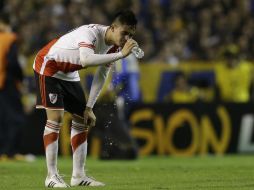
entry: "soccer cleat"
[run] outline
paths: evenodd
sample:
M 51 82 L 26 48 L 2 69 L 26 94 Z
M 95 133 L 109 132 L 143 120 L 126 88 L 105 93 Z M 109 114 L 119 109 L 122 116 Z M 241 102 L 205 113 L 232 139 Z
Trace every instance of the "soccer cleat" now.
M 69 185 L 65 183 L 61 176 L 58 174 L 56 174 L 50 177 L 47 177 L 45 181 L 45 187 L 54 188 L 66 188 L 70 187 Z
M 86 176 L 80 178 L 72 177 L 71 180 L 71 186 L 105 186 L 105 184 L 101 182 L 97 181 L 94 179 L 90 177 Z

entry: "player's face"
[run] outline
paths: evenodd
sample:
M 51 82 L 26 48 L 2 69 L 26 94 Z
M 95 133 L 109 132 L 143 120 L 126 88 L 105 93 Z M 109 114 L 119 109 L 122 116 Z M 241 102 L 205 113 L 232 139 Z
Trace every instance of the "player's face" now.
M 114 35 L 114 39 L 115 45 L 122 47 L 123 47 L 127 40 L 131 38 L 132 38 L 135 33 L 135 28 L 133 26 L 123 25 L 117 25 L 116 27 L 115 25 Z

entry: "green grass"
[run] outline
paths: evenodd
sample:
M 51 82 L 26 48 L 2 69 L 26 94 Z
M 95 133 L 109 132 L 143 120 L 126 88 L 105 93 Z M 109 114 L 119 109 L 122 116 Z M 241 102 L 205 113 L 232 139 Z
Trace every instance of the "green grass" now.
M 229 190 L 254 189 L 254 156 L 224 156 L 217 157 L 207 156 L 205 157 L 192 157 L 188 158 L 178 157 L 147 157 L 132 161 L 103 161 L 92 159 L 87 160 L 88 169 L 87 173 L 97 179 L 106 183 L 106 187 L 82 187 L 70 188 L 74 190 L 76 189 L 125 190 L 130 190 L 134 189 L 143 190 L 149 189 L 160 190 L 178 190 L 191 189 L 196 190 L 200 189 L 205 190 L 210 189 Z M 0 190 L 37 190 L 44 189 L 44 181 L 46 173 L 44 158 L 39 158 L 34 162 L 30 163 L 9 161 L 5 162 L 0 162 Z M 58 162 L 60 173 L 66 175 L 65 180 L 69 183 L 71 172 L 71 158 L 61 158 Z

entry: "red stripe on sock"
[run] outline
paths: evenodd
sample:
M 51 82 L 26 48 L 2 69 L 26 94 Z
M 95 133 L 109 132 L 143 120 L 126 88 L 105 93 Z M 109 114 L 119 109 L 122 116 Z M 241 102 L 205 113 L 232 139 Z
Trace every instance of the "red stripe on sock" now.
M 79 145 L 80 145 L 86 141 L 87 137 L 87 132 L 84 132 L 80 133 L 72 137 L 71 142 L 73 152 L 75 152 L 75 151 Z
M 44 147 L 46 151 L 47 146 L 52 143 L 56 141 L 58 138 L 59 134 L 54 132 L 51 133 L 46 135 L 44 135 L 43 139 L 44 143 Z

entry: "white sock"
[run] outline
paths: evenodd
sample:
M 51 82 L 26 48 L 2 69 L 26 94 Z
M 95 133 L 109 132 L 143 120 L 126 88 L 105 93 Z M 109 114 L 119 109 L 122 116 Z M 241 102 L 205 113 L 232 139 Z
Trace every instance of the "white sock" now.
M 87 152 L 87 135 L 88 131 L 87 128 L 85 128 L 84 124 L 77 123 L 73 121 L 72 120 L 71 135 L 71 142 L 73 154 L 73 169 L 72 176 L 75 177 L 81 177 L 85 176 L 85 168 L 84 170 L 86 158 Z
M 57 168 L 57 164 L 58 146 L 58 140 L 60 128 L 60 124 L 56 122 L 48 120 L 47 121 L 44 132 L 44 136 L 43 136 L 46 159 L 48 174 L 49 177 L 58 173 Z

